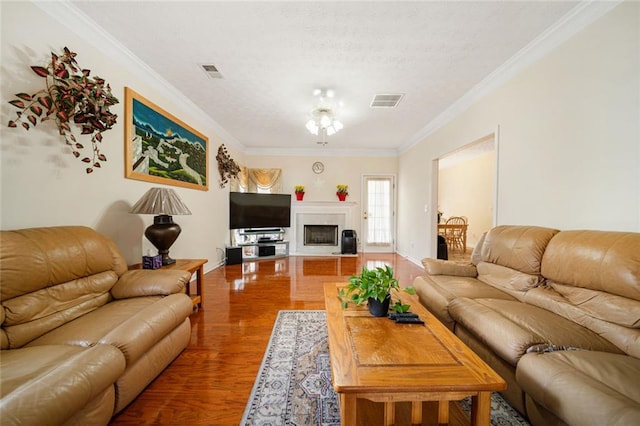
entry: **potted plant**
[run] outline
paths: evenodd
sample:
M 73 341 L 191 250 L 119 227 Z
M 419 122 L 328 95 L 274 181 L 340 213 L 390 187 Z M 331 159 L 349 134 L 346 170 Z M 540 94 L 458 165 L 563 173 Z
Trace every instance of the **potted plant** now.
M 337 193 L 336 193 L 339 199 L 339 201 L 345 201 L 346 197 L 348 194 L 348 185 L 344 184 L 338 184 L 337 187 Z
M 305 191 L 305 187 L 302 185 L 296 185 L 295 187 L 295 191 L 296 197 L 298 201 L 302 201 L 304 197 Z
M 392 294 L 392 290 L 401 290 L 398 281 L 393 275 L 393 270 L 390 266 L 386 265 L 383 267 L 377 267 L 374 269 L 369 269 L 365 266 L 360 274 L 349 277 L 349 284 L 340 290 L 338 296 L 342 303 L 343 308 L 346 308 L 349 302 L 353 303 L 357 306 L 367 302 L 370 313 L 374 316 L 379 317 L 386 316 L 391 304 Z M 397 300 L 392 307 L 396 312 L 408 312 L 410 305 L 402 304 L 401 300 Z M 415 290 L 412 286 L 401 289 L 408 294 L 415 294 Z
M 8 102 L 18 109 L 17 118 L 9 121 L 8 126 L 15 128 L 19 124 L 26 130 L 40 122 L 51 120 L 55 122 L 59 132 L 75 157 L 90 165 L 86 169 L 86 173 L 92 173 L 95 168 L 101 168 L 101 162 L 107 161 L 106 156 L 100 152 L 100 144 L 103 139 L 103 133 L 116 125 L 117 115 L 110 112 L 109 108 L 120 101 L 112 95 L 110 86 L 100 77 L 90 77 L 90 70 L 81 68 L 76 61 L 77 54 L 65 47 L 60 55 L 51 51 L 51 60 L 46 67 L 38 66 L 31 67 L 35 74 L 45 79 L 46 87 L 32 94 L 22 92 L 17 94 L 15 99 Z M 84 148 L 72 131 L 72 124 L 81 127 L 81 135 L 91 135 L 91 154 L 81 157 L 81 152 Z

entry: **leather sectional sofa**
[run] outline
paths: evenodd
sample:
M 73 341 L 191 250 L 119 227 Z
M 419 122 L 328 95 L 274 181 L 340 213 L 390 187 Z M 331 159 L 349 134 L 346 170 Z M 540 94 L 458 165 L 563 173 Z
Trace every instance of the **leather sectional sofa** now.
M 509 387 L 502 395 L 535 425 L 640 425 L 640 233 L 593 231 L 566 231 L 530 226 L 499 226 L 489 231 L 473 250 L 472 265 L 433 259 L 423 259 L 426 274 L 415 279 L 414 284 L 421 302 L 507 381 Z
M 0 360 L 0 418 L 3 425 L 105 424 L 135 398 L 186 346 L 190 338 L 191 299 L 183 291 L 191 276 L 190 272 L 166 270 L 129 270 L 124 259 L 112 241 L 90 228 L 69 226 L 5 231 L 0 232 L 0 322 L 2 326 Z

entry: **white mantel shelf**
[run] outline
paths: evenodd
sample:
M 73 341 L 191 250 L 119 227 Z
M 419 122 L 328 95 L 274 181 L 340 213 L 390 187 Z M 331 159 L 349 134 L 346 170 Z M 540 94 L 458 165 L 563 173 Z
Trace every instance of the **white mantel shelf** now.
M 309 206 L 310 207 L 331 207 L 338 206 L 336 207 L 345 206 L 352 207 L 357 205 L 357 202 L 343 201 L 300 201 L 294 200 L 295 202 L 291 204 L 292 209 Z

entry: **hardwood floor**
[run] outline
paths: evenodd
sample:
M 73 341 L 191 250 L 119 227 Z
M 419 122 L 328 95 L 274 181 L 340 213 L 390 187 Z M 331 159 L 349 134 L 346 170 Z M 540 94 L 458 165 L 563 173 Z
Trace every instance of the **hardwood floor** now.
M 361 254 L 356 257 L 311 257 L 293 256 L 281 259 L 247 262 L 240 265 L 223 266 L 204 275 L 205 298 L 202 309 L 191 316 L 192 328 L 191 341 L 185 350 L 143 393 L 112 421 L 112 425 L 234 425 L 239 424 L 279 310 L 305 310 L 324 309 L 322 283 L 327 282 L 346 281 L 349 276 L 360 272 L 362 266 L 374 267 L 384 264 L 392 266 L 402 286 L 411 285 L 415 277 L 423 273 L 422 268 L 395 254 Z

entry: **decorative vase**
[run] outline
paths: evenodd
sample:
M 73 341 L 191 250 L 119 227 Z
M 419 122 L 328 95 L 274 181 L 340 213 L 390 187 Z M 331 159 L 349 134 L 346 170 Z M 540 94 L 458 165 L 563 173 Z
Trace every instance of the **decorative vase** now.
M 391 299 L 391 295 L 387 295 L 383 302 L 381 302 L 375 298 L 368 298 L 368 305 L 369 311 L 373 317 L 383 317 L 387 316 L 389 309 Z
M 346 193 L 342 193 L 338 192 L 335 194 L 337 194 L 339 201 L 345 201 L 346 199 L 347 194 Z
M 302 201 L 304 197 L 305 192 L 297 192 L 295 193 L 297 201 Z

